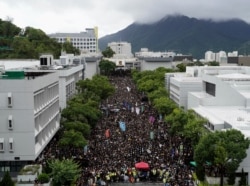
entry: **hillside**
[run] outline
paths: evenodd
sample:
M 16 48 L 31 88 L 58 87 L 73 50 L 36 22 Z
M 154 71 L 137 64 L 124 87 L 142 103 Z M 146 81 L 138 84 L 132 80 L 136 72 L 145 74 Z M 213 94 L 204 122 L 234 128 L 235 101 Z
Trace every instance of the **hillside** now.
M 106 49 L 108 42 L 121 41 L 125 41 L 131 43 L 133 52 L 140 51 L 141 48 L 148 48 L 153 51 L 164 51 L 169 50 L 185 54 L 192 54 L 196 59 L 204 58 L 204 54 L 207 50 L 211 50 L 215 52 L 222 50 L 229 52 L 236 50 L 238 50 L 240 54 L 250 54 L 250 24 L 238 19 L 229 20 L 221 22 L 217 22 L 210 20 L 201 20 L 184 16 L 170 16 L 152 24 L 143 24 L 133 23 L 126 28 L 116 33 L 99 38 L 99 46 L 101 50 Z

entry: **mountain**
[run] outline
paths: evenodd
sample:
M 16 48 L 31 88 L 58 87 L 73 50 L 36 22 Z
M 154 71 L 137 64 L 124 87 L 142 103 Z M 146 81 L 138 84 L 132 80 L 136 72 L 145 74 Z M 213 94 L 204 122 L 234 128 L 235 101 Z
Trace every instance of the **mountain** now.
M 250 24 L 238 19 L 234 19 L 223 21 L 203 20 L 194 18 L 190 18 L 186 16 L 179 15 L 177 16 L 169 16 L 165 17 L 159 21 L 151 24 L 144 24 L 134 23 L 119 32 L 99 38 L 99 46 L 102 51 L 106 48 L 108 43 L 112 42 L 125 41 L 131 43 L 133 52 L 138 52 L 142 48 L 147 48 L 152 51 L 173 51 L 184 54 L 191 54 L 198 59 L 204 58 L 205 51 L 211 50 L 214 52 L 218 52 L 221 50 L 228 52 L 238 50 L 240 54 L 250 54 Z

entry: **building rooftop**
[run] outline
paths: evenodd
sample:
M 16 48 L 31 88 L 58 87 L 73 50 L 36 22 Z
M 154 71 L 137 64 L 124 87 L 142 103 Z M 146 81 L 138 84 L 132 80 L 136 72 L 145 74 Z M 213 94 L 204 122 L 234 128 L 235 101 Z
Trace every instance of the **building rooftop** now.
M 250 137 L 250 108 L 240 107 L 224 107 L 210 106 L 202 107 L 204 106 L 200 106 L 192 109 L 195 110 L 195 111 L 205 118 L 209 118 L 210 122 L 214 125 L 223 124 L 228 124 L 232 126 L 232 128 L 239 130 L 247 137 Z

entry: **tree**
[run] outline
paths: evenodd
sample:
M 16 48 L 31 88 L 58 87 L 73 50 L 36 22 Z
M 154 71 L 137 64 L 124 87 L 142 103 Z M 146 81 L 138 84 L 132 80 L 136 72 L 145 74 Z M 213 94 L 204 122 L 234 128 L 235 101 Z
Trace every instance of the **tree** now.
M 246 186 L 247 184 L 246 176 L 243 168 L 242 167 L 241 176 L 239 182 L 239 186 Z
M 48 183 L 50 178 L 49 179 L 49 175 L 45 173 L 42 173 L 38 175 L 38 179 L 39 183 L 43 184 L 44 183 Z
M 64 123 L 63 124 L 64 129 L 68 131 L 71 130 L 78 131 L 82 133 L 82 134 L 85 138 L 89 137 L 90 131 L 90 126 L 88 124 L 80 122 L 81 121 L 70 122 L 72 121 L 67 121 Z
M 188 122 L 188 117 L 187 113 L 182 109 L 180 108 L 176 108 L 172 111 L 174 112 L 168 113 L 170 114 L 166 116 L 165 120 L 168 124 L 169 122 L 171 127 L 170 129 L 170 132 L 172 135 L 181 134 L 183 133 L 185 124 Z
M 167 115 L 171 113 L 172 113 L 172 112 L 176 106 L 174 102 L 168 98 L 166 97 L 162 97 L 158 98 L 154 99 L 154 100 L 153 104 L 157 111 L 159 113 L 163 115 L 167 114 L 165 115 Z
M 50 174 L 52 178 L 53 184 L 55 186 L 62 186 L 62 185 L 66 186 L 70 186 L 80 175 L 80 170 L 81 172 L 79 165 L 76 163 L 71 159 L 66 159 L 60 160 L 56 159 L 49 162 L 49 167 L 50 167 L 52 171 Z
M 60 140 L 59 139 L 59 144 L 62 146 L 68 147 L 72 146 L 78 148 L 85 147 L 83 146 L 87 145 L 87 141 L 82 134 L 83 133 L 70 129 L 72 130 L 66 131 L 64 131 L 62 136 Z
M 209 133 L 205 135 L 200 139 L 198 144 L 195 148 L 194 153 L 194 159 L 197 163 L 197 167 L 202 167 L 207 163 L 205 162 L 210 162 L 214 166 L 218 168 L 220 174 L 221 180 L 221 185 L 223 185 L 223 177 L 226 172 L 235 172 L 238 168 L 241 161 L 247 156 L 246 151 L 249 147 L 250 142 L 249 139 L 245 138 L 243 134 L 239 130 L 231 129 L 226 131 L 217 131 L 213 133 Z M 197 177 L 201 180 L 205 178 Z
M 106 75 L 110 75 L 111 72 L 115 70 L 116 66 L 116 65 L 115 63 L 108 60 L 101 60 L 99 64 L 99 69 L 100 67 L 101 74 Z
M 102 100 L 106 99 L 107 98 L 114 93 L 115 89 L 113 85 L 111 85 L 107 77 L 106 76 L 96 75 L 91 79 L 92 80 L 88 79 L 80 81 L 77 83 L 78 89 L 81 92 L 79 93 L 91 92 L 91 94 L 97 95 Z
M 193 110 L 189 110 L 186 112 L 187 116 L 187 122 L 188 123 L 184 124 L 183 133 L 183 135 L 187 138 L 191 140 L 191 143 L 194 148 L 198 143 L 201 137 L 205 132 L 204 124 L 206 123 L 206 120 L 202 118 L 196 116 Z
M 107 58 L 109 58 L 114 57 L 112 56 L 116 53 L 109 47 L 105 47 L 107 48 L 103 51 L 102 50 L 102 55 Z
M 10 175 L 8 171 L 6 172 L 5 173 L 1 182 L 0 181 L 0 186 L 14 186 L 15 184 L 13 180 L 12 180 Z
M 179 63 L 181 64 L 177 64 L 176 66 L 179 70 L 181 72 L 185 72 L 186 70 L 186 65 L 183 63 Z

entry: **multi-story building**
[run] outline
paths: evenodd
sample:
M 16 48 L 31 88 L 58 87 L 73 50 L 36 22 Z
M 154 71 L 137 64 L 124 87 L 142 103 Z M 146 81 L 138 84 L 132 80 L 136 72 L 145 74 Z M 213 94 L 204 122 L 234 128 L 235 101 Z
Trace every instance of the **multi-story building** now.
M 89 53 L 94 53 L 98 52 L 98 28 L 96 27 L 94 28 L 87 28 L 85 32 L 75 33 L 60 33 L 50 34 L 49 37 L 51 38 L 55 38 L 59 43 L 70 42 L 74 47 L 79 49 L 82 53 L 91 52 Z
M 112 43 L 108 43 L 108 47 L 110 47 L 115 53 L 113 57 L 114 58 L 130 58 L 134 57 L 132 53 L 132 50 L 131 43 L 125 42 L 110 42 Z
M 12 65 L 12 69 L 4 69 L 5 65 L 7 66 L 8 62 L 4 62 L 0 69 L 2 73 L 0 73 L 0 124 L 0 177 L 4 171 L 9 171 L 14 175 L 18 172 L 23 165 L 35 161 L 43 150 L 59 129 L 60 125 L 60 112 L 64 107 L 65 109 L 67 101 L 76 94 L 76 83 L 83 78 L 84 65 L 80 62 L 80 63 L 75 64 L 71 55 L 60 58 L 63 62 L 60 66 L 56 65 L 52 55 L 42 55 L 38 61 L 33 62 L 31 61 L 23 63 L 23 67 L 20 66 L 20 60 L 16 67 Z M 9 61 L 11 63 L 15 63 L 15 61 Z M 30 63 L 28 68 L 26 63 Z
M 168 83 L 170 90 L 177 89 L 179 90 L 178 95 L 185 95 L 187 99 L 187 109 L 192 109 L 200 116 L 207 119 L 208 122 L 205 125 L 210 131 L 234 129 L 241 131 L 246 138 L 250 137 L 250 88 L 250 67 L 242 66 L 229 66 L 205 67 L 187 67 L 186 78 L 183 74 L 181 83 L 176 83 L 176 78 L 171 76 Z M 241 173 L 242 167 L 247 174 L 249 181 L 250 179 L 250 147 L 247 151 L 247 156 L 241 163 L 237 171 L 237 172 Z M 184 84 L 188 85 L 189 83 L 190 73 L 192 76 L 192 71 L 196 75 L 197 81 L 202 81 L 195 86 L 199 85 L 200 91 L 189 86 L 189 92 L 180 87 Z M 181 105 L 181 99 L 179 99 L 179 105 Z
M 56 71 L 55 72 L 39 71 L 30 71 L 16 70 L 14 71 L 6 71 L 1 73 L 0 80 L 0 124 L 0 175 L 5 171 L 9 171 L 13 173 L 18 172 L 23 165 L 35 160 L 40 154 L 58 130 L 60 126 L 59 121 L 60 121 L 59 114 L 59 77 Z

